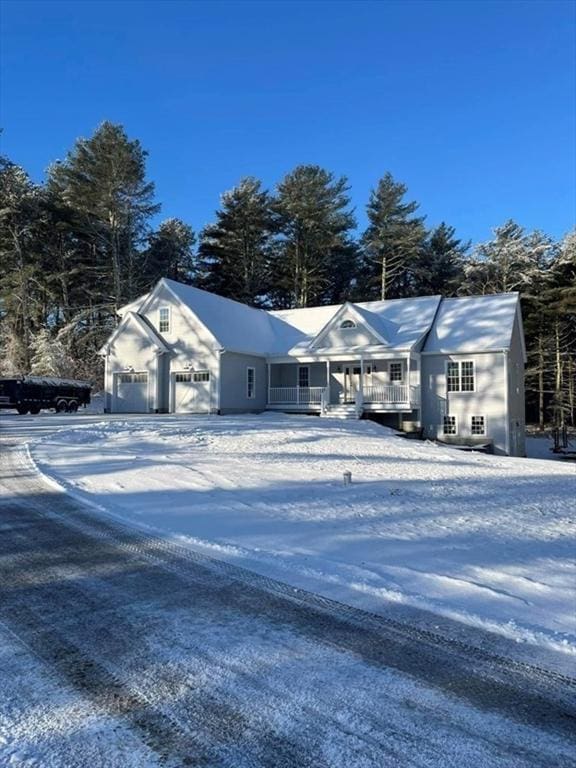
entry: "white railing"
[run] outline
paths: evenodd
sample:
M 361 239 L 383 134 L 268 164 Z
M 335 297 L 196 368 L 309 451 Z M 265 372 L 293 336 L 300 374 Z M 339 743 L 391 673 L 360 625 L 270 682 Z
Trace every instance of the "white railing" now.
M 409 403 L 416 404 L 419 402 L 419 387 L 410 386 L 406 384 L 394 384 L 390 385 L 371 385 L 363 387 L 363 402 L 368 403 L 399 404 Z
M 274 404 L 321 405 L 324 387 L 270 387 L 269 391 L 268 404 Z

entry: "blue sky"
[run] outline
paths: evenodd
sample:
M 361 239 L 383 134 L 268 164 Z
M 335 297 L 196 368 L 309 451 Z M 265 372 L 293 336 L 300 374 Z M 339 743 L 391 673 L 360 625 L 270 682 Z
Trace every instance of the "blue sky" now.
M 493 227 L 512 217 L 529 229 L 539 228 L 558 238 L 575 224 L 576 3 L 559 1 L 365 2 L 136 2 L 34 2 L 3 0 L 0 4 L 1 41 L 0 122 L 3 128 L 2 151 L 39 181 L 50 162 L 63 157 L 78 136 L 88 136 L 104 118 L 121 123 L 149 152 L 149 176 L 156 184 L 163 217 L 179 216 L 198 229 L 211 220 L 221 194 L 245 175 L 256 175 L 270 188 L 297 163 L 315 163 L 348 177 L 360 227 L 369 191 L 387 170 L 409 186 L 409 198 L 418 200 L 430 226 L 447 220 L 463 239 L 487 240 Z

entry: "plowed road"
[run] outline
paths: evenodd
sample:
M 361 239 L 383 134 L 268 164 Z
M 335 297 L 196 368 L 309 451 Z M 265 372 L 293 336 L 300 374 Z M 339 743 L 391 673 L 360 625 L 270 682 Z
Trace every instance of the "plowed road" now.
M 28 437 L 59 422 L 40 417 L 18 421 L 2 416 L 0 502 L 0 766 L 77 766 L 81 768 L 144 766 L 212 766 L 284 768 L 419 766 L 534 766 L 550 768 L 575 765 L 574 683 L 568 678 L 498 656 L 389 619 L 363 613 L 209 559 L 105 517 L 46 484 L 30 464 L 23 443 Z

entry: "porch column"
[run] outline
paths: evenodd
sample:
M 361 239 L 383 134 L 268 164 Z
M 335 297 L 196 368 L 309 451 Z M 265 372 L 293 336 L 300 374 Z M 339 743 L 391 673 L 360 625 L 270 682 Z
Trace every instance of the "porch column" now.
M 363 401 L 364 389 L 364 359 L 362 354 L 360 357 L 360 393 Z
M 267 363 L 267 371 L 268 389 L 267 404 L 270 404 L 271 388 L 271 363 Z

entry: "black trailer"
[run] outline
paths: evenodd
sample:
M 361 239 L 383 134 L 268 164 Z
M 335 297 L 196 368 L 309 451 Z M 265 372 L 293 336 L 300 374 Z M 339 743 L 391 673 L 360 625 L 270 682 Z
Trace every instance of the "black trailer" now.
M 41 409 L 53 409 L 57 412 L 76 412 L 81 405 L 86 405 L 90 403 L 91 386 L 89 382 L 48 377 L 34 376 L 26 376 L 15 378 L 0 378 L 0 409 L 16 409 L 21 416 L 27 413 L 38 414 Z

